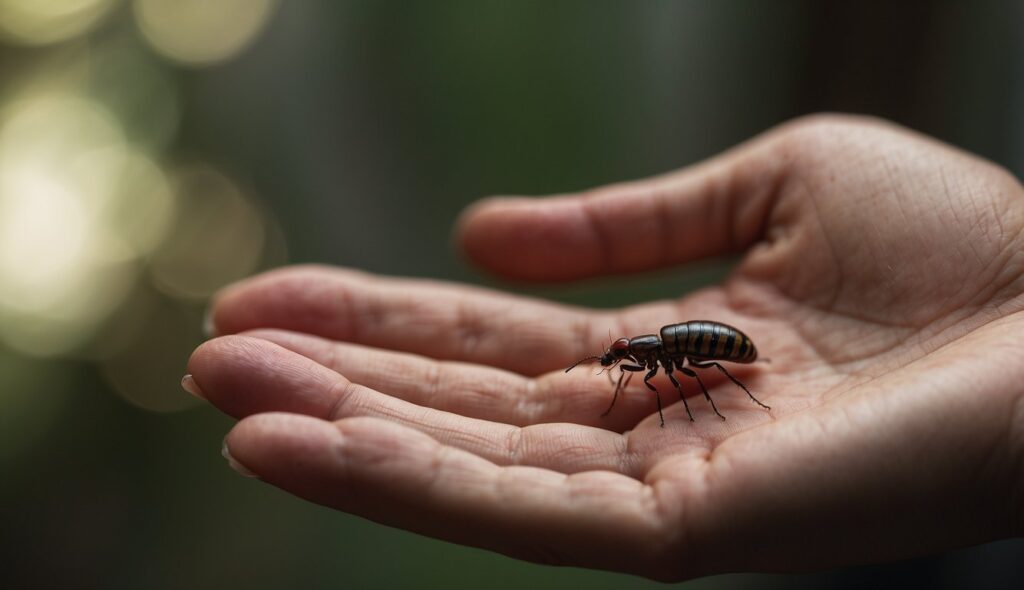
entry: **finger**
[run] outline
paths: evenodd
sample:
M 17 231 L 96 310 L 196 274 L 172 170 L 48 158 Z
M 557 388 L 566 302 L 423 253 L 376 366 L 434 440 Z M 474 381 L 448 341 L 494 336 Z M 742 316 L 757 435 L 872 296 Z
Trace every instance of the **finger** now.
M 461 216 L 456 233 L 467 255 L 479 265 L 500 275 L 516 279 L 539 281 L 564 281 L 604 275 L 637 272 L 745 250 L 760 237 L 777 190 L 786 178 L 786 159 L 775 141 L 783 132 L 774 131 L 698 165 L 668 175 L 549 198 L 491 198 L 472 206 Z
M 307 417 L 285 414 L 267 414 L 250 417 L 237 425 L 225 441 L 231 457 L 269 483 L 307 499 L 382 523 L 454 542 L 485 548 L 530 561 L 617 570 L 664 578 L 678 576 L 680 562 L 685 562 L 685 551 L 671 557 L 671 572 L 664 565 L 676 523 L 666 518 L 655 489 L 633 479 L 604 471 L 568 475 L 530 467 L 503 467 L 398 424 L 376 419 L 352 418 L 332 423 Z
M 226 289 L 216 297 L 210 314 L 217 334 L 230 334 L 258 328 L 276 328 L 304 332 L 343 341 L 410 352 L 439 359 L 454 359 L 495 366 L 532 376 L 565 366 L 582 357 L 598 353 L 609 331 L 620 332 L 614 314 L 597 312 L 459 285 L 450 285 L 433 281 L 383 278 L 347 270 L 305 266 L 269 272 Z
M 227 414 L 240 418 L 253 414 L 275 411 L 303 414 L 327 420 L 356 416 L 381 417 L 419 430 L 446 444 L 461 448 L 499 464 L 518 464 L 544 467 L 567 473 L 599 469 L 621 472 L 639 476 L 645 467 L 644 458 L 628 447 L 626 438 L 608 430 L 562 423 L 520 427 L 477 419 L 416 405 L 357 384 L 305 357 L 265 340 L 240 336 L 230 336 L 208 341 L 193 353 L 188 368 L 203 397 Z
M 635 427 L 640 420 L 656 412 L 656 401 L 645 391 L 639 391 L 639 384 L 625 392 L 616 403 L 614 413 L 602 417 L 611 400 L 613 389 L 603 377 L 588 379 L 558 371 L 531 379 L 511 372 L 484 366 L 450 361 L 437 361 L 420 356 L 337 342 L 304 334 L 279 330 L 254 330 L 242 335 L 267 340 L 297 353 L 341 374 L 348 380 L 414 404 L 479 419 L 520 426 L 543 423 L 564 422 L 598 427 L 619 432 Z

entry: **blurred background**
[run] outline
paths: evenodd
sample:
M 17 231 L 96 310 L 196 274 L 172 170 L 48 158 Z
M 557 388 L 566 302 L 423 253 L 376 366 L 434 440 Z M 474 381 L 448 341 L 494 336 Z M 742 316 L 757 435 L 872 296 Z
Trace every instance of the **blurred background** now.
M 295 262 L 324 262 L 377 272 L 486 283 L 450 249 L 450 227 L 459 210 L 485 194 L 552 194 L 663 172 L 700 160 L 793 116 L 825 109 L 882 115 L 1024 172 L 1024 10 L 1020 2 L 609 1 L 0 0 L 0 547 L 2 584 L 116 588 L 445 587 L 660 587 L 623 575 L 537 566 L 392 530 L 315 506 L 230 472 L 219 455 L 221 439 L 233 423 L 178 388 L 188 354 L 201 342 L 204 303 L 217 288 L 260 270 Z M 1021 542 L 1004 542 L 913 561 L 799 576 L 731 575 L 690 582 L 693 588 L 855 587 L 887 581 L 946 587 L 1021 584 Z M 609 306 L 678 294 L 723 277 L 730 261 L 717 261 L 648 276 L 529 292 L 564 301 Z

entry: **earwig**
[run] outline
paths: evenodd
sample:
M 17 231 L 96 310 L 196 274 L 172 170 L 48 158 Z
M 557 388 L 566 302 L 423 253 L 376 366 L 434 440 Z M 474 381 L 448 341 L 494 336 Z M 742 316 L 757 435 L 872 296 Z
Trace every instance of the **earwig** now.
M 738 329 L 719 322 L 707 321 L 691 321 L 664 326 L 658 335 L 651 334 L 615 340 L 602 355 L 588 356 L 572 364 L 565 373 L 585 362 L 597 360 L 607 371 L 619 365 L 620 374 L 610 405 L 602 416 L 609 414 L 622 390 L 635 372 L 647 371 L 644 380 L 645 386 L 655 393 L 662 428 L 664 424 L 661 400 L 657 389 L 650 381 L 661 367 L 679 393 L 690 421 L 694 420 L 680 384 L 673 374 L 673 369 L 695 379 L 716 415 L 724 420 L 699 375 L 692 368 L 716 368 L 744 391 L 752 401 L 767 410 L 771 408 L 761 402 L 717 361 L 752 363 L 757 359 L 757 351 L 752 341 Z M 683 365 L 687 360 L 689 367 Z

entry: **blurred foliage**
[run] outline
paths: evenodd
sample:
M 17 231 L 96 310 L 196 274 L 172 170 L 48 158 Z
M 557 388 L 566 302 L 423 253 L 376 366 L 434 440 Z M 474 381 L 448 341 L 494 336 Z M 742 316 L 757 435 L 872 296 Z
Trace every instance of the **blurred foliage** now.
M 1024 167 L 1024 35 L 1024 9 L 1012 2 L 776 2 L 478 1 L 217 2 L 158 0 L 0 0 L 0 211 L 0 337 L 0 550 L 6 559 L 0 581 L 81 587 L 561 587 L 655 587 L 651 582 L 607 573 L 536 566 L 378 526 L 312 505 L 228 471 L 217 451 L 232 421 L 181 392 L 177 383 L 189 353 L 202 339 L 200 327 L 206 297 L 220 286 L 259 269 L 291 262 L 318 261 L 384 273 L 483 282 L 450 250 L 450 227 L 460 209 L 488 194 L 548 195 L 659 173 L 705 158 L 795 115 L 821 110 L 846 110 L 888 117 L 996 160 L 1020 175 Z M 1021 544 L 1003 543 L 910 562 L 794 577 L 737 574 L 692 582 L 689 587 L 858 587 L 883 580 L 943 587 L 1007 584 L 1022 577 L 1013 564 Z M 553 288 L 502 287 L 582 304 L 613 306 L 686 292 L 724 277 L 731 261 L 714 261 L 656 274 Z M 3 134 L 38 104 L 73 105 L 28 126 L 34 151 Z

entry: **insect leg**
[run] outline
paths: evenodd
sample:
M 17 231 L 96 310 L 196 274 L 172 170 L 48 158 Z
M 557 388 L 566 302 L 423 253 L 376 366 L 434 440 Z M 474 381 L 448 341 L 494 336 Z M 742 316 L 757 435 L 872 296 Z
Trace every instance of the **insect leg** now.
M 660 360 L 665 370 L 666 374 L 679 393 L 689 418 L 692 423 L 694 420 L 681 386 L 672 373 L 672 365 L 671 360 L 664 358 Z
M 722 420 L 727 419 L 719 411 L 705 386 L 697 373 L 689 368 L 682 366 L 682 361 L 677 361 L 677 368 L 684 374 L 696 379 L 706 399 L 708 400 L 714 411 Z
M 611 403 L 606 411 L 600 417 L 604 417 L 608 415 L 613 407 L 621 390 L 627 385 L 634 372 L 644 371 L 644 367 L 631 365 L 620 365 L 620 376 Z M 625 383 L 622 381 L 625 377 Z
M 716 367 L 719 370 L 733 382 L 746 392 L 750 399 L 767 410 L 770 410 L 770 407 L 764 404 L 754 397 L 748 389 L 738 380 L 729 373 L 722 365 L 717 362 L 712 361 L 703 363 L 696 362 L 692 359 L 690 359 L 691 366 L 702 368 L 708 368 L 712 366 Z
M 656 397 L 660 421 L 660 426 L 664 428 L 664 419 L 662 409 L 662 405 L 659 392 L 654 385 L 648 381 L 657 374 L 659 367 L 656 360 L 651 360 L 649 363 L 651 368 L 644 378 L 644 383 L 649 389 L 655 393 Z

